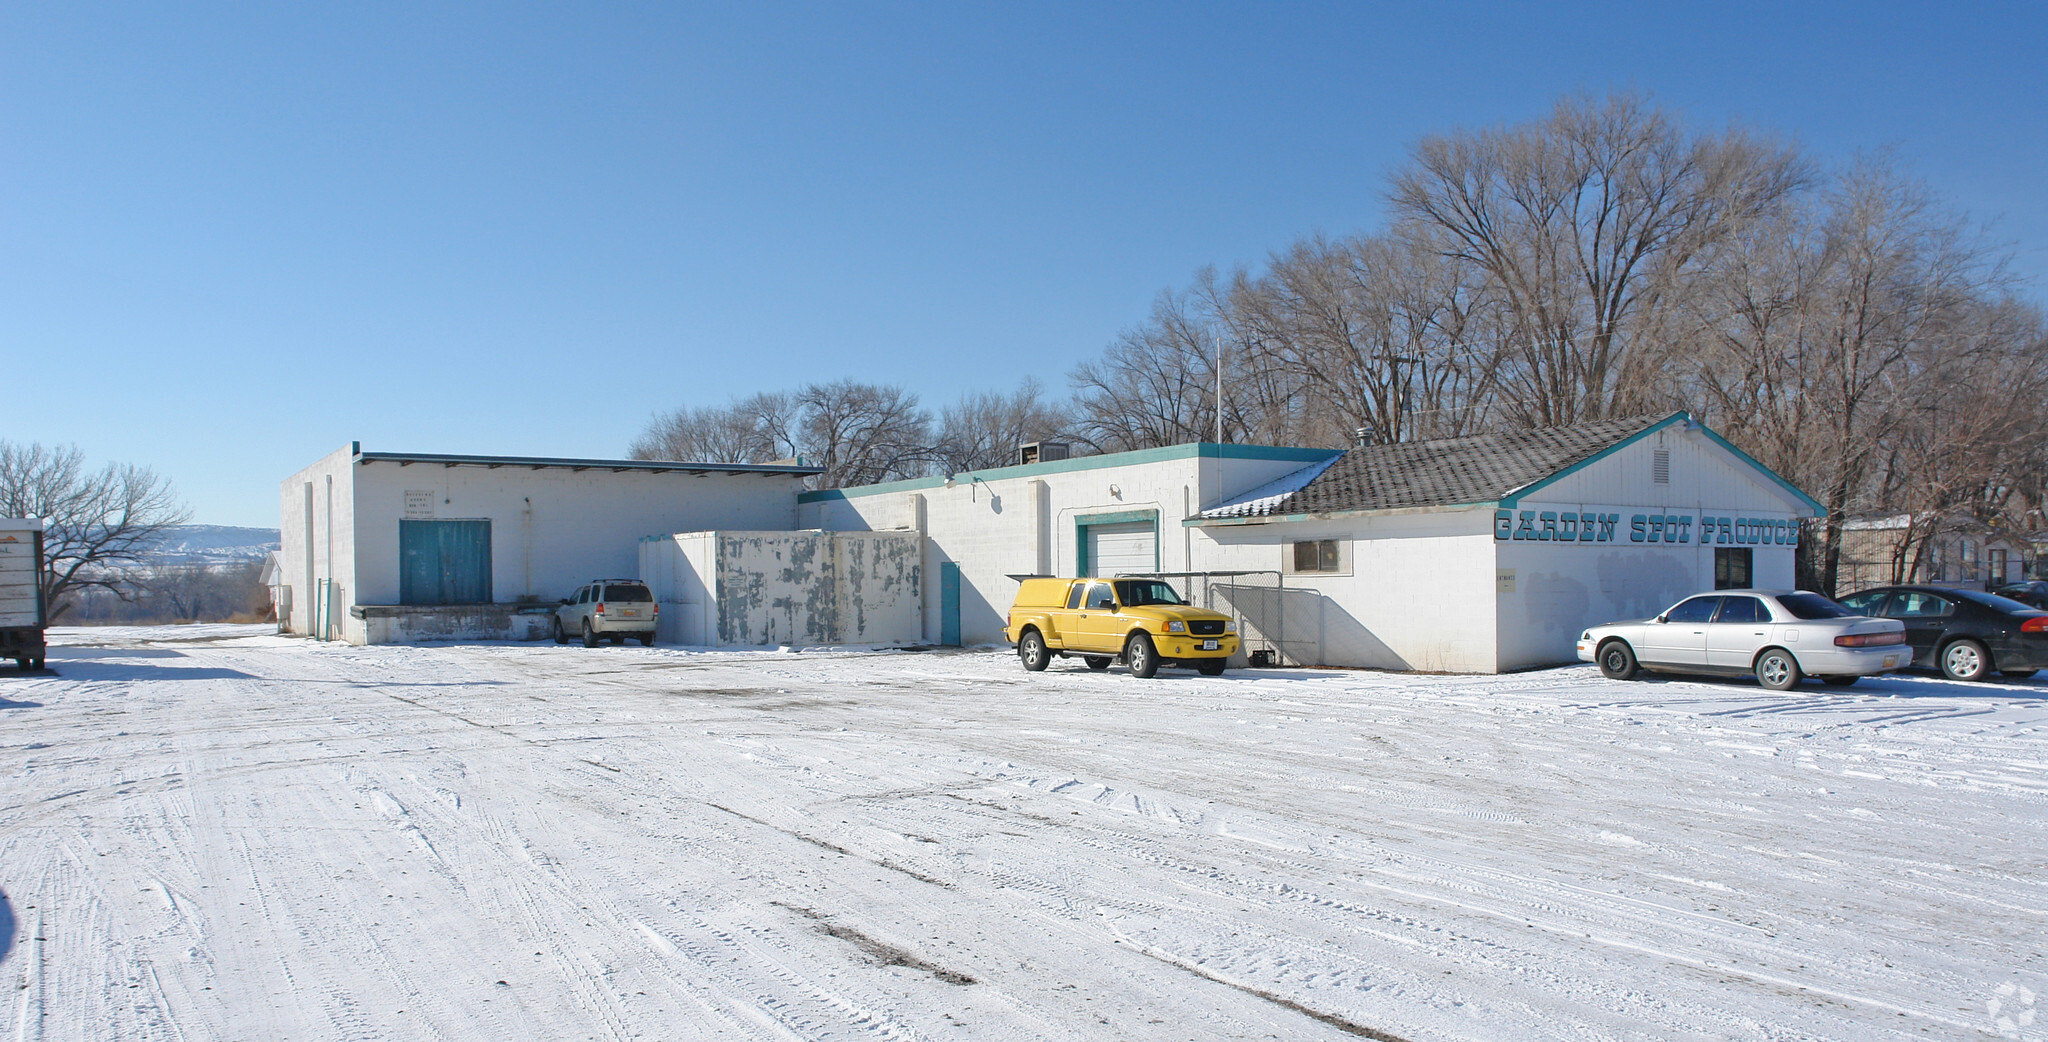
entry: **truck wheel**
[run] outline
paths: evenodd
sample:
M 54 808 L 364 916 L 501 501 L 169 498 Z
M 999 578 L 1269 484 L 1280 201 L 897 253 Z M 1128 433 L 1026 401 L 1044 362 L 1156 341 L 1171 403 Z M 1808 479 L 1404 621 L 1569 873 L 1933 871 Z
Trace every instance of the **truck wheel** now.
M 1043 671 L 1050 662 L 1050 654 L 1040 633 L 1035 629 L 1027 629 L 1020 638 L 1017 647 L 1019 658 L 1025 668 L 1029 671 Z
M 1855 685 L 1861 677 L 1857 675 L 1831 675 L 1820 678 L 1824 683 L 1833 686 L 1846 687 Z
M 1197 666 L 1198 672 L 1206 676 L 1220 676 L 1224 672 L 1227 662 L 1222 659 L 1201 661 Z
M 651 632 L 643 635 L 639 639 L 644 647 L 653 647 L 657 636 Z
M 1786 691 L 1795 688 L 1804 676 L 1793 654 L 1781 648 L 1771 647 L 1761 652 L 1755 662 L 1755 673 L 1761 685 L 1774 691 Z
M 559 616 L 552 618 L 551 627 L 552 640 L 559 645 L 563 645 L 569 643 L 569 638 L 562 625 Z
M 1102 671 L 1107 669 L 1113 661 L 1113 656 L 1088 655 L 1083 657 L 1087 668 L 1093 671 Z
M 1125 658 L 1133 675 L 1142 678 L 1150 678 L 1155 676 L 1160 666 L 1160 661 L 1155 646 L 1147 634 L 1139 633 L 1131 638 L 1126 649 Z
M 582 624 L 582 645 L 587 648 L 595 648 L 598 643 L 598 638 L 587 618 Z
M 31 659 L 27 657 L 19 657 L 15 659 L 16 666 L 19 671 L 26 672 L 31 671 Z

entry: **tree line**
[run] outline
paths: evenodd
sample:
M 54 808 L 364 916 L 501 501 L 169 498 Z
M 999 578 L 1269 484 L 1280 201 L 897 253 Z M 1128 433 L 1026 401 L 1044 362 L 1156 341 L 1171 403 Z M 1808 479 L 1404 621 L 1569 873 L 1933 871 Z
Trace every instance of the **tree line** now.
M 1686 409 L 1828 508 L 1809 541 L 1804 581 L 1834 590 L 1845 518 L 1906 512 L 1923 519 L 1960 512 L 2019 531 L 2039 530 L 2048 476 L 2048 427 L 2039 417 L 2048 382 L 2048 328 L 2040 308 L 2021 296 L 2001 251 L 1884 153 L 1829 164 L 1780 139 L 1746 127 L 1700 128 L 1638 94 L 1564 98 L 1541 120 L 1425 136 L 1384 182 L 1385 228 L 1291 242 L 1256 269 L 1198 271 L 1187 285 L 1162 291 L 1146 317 L 1069 373 L 1070 398 L 1055 401 L 1038 384 L 969 396 L 933 417 L 904 389 L 838 381 L 660 416 L 632 447 L 635 457 L 753 462 L 798 455 L 823 467 L 826 488 L 1013 463 L 1016 444 L 1053 438 L 1099 453 L 1223 438 L 1228 441 L 1330 447 L 1450 436 Z

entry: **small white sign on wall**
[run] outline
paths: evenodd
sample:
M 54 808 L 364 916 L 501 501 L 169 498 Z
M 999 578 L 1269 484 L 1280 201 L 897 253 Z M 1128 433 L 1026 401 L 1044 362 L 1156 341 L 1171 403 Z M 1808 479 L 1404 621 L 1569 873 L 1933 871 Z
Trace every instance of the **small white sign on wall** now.
M 436 493 L 431 490 L 406 490 L 404 494 L 404 519 L 431 519 L 435 517 L 435 505 Z
M 1497 593 L 1514 593 L 1516 589 L 1516 570 L 1511 568 L 1501 568 L 1496 571 Z

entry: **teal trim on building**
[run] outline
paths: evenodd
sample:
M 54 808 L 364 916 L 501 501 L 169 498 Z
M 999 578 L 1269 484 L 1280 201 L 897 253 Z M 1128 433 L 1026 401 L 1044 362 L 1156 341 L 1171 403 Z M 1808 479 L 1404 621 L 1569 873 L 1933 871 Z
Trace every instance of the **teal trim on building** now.
M 1147 508 L 1116 512 L 1076 515 L 1075 520 L 1078 526 L 1087 526 L 1123 523 L 1151 520 L 1156 521 L 1159 515 L 1159 510 Z
M 1813 510 L 1818 518 L 1828 515 L 1825 507 L 1794 485 L 1735 446 L 1710 428 L 1693 420 L 1687 411 L 1678 411 L 1661 421 L 1574 464 L 1520 489 L 1498 501 L 1500 507 L 1511 509 L 1519 506 L 1519 501 L 1653 434 L 1678 424 L 1692 424 L 1695 429 Z
M 1499 505 L 1504 508 L 1512 508 L 1518 505 L 1520 499 L 1590 466 L 1655 433 L 1690 419 L 1689 414 L 1683 411 L 1679 411 L 1654 424 L 1579 461 L 1517 490 L 1499 500 Z
M 1808 507 L 1818 517 L 1828 516 L 1825 507 L 1794 485 L 1735 446 L 1710 428 L 1693 420 L 1689 413 L 1682 410 L 1577 462 L 1518 489 L 1496 501 L 1395 508 L 1391 510 L 1350 510 L 1327 513 L 1205 519 L 1198 516 L 1183 519 L 1181 526 L 1195 528 L 1222 527 L 1321 520 L 1399 512 L 1451 512 L 1483 507 L 1516 508 L 1522 500 L 1656 433 L 1681 424 L 1692 424 L 1693 428 Z
M 1808 505 L 1815 513 L 1815 518 L 1824 518 L 1829 515 L 1825 506 L 1772 470 L 1762 464 L 1703 424 L 1698 429 L 1716 443 L 1775 482 L 1784 489 Z
M 1198 458 L 1250 460 L 1313 463 L 1341 454 L 1341 450 L 1223 444 L 1205 442 L 1090 456 L 959 473 L 952 476 L 957 485 L 978 478 L 984 482 Z M 843 489 L 816 490 L 799 493 L 798 503 L 833 502 L 876 495 L 944 488 L 947 478 L 931 477 L 896 481 Z

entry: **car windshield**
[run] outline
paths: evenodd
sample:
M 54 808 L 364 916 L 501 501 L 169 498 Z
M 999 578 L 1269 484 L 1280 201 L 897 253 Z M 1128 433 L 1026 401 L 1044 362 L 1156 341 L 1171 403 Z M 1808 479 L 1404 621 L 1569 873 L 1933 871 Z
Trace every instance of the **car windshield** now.
M 638 584 L 611 584 L 606 587 L 604 599 L 615 602 L 649 602 L 653 599 L 648 588 Z
M 1796 592 L 1778 597 L 1776 601 L 1796 618 L 1806 620 L 1852 617 L 1857 613 L 1829 599 L 1814 593 Z
M 1999 595 L 1968 590 L 1946 591 L 1958 598 L 2005 613 L 2020 612 L 2032 614 L 2040 610 L 2031 605 Z
M 1184 603 L 1173 588 L 1165 582 L 1156 580 L 1120 580 L 1113 583 L 1119 603 L 1127 607 L 1157 604 L 1180 605 Z

